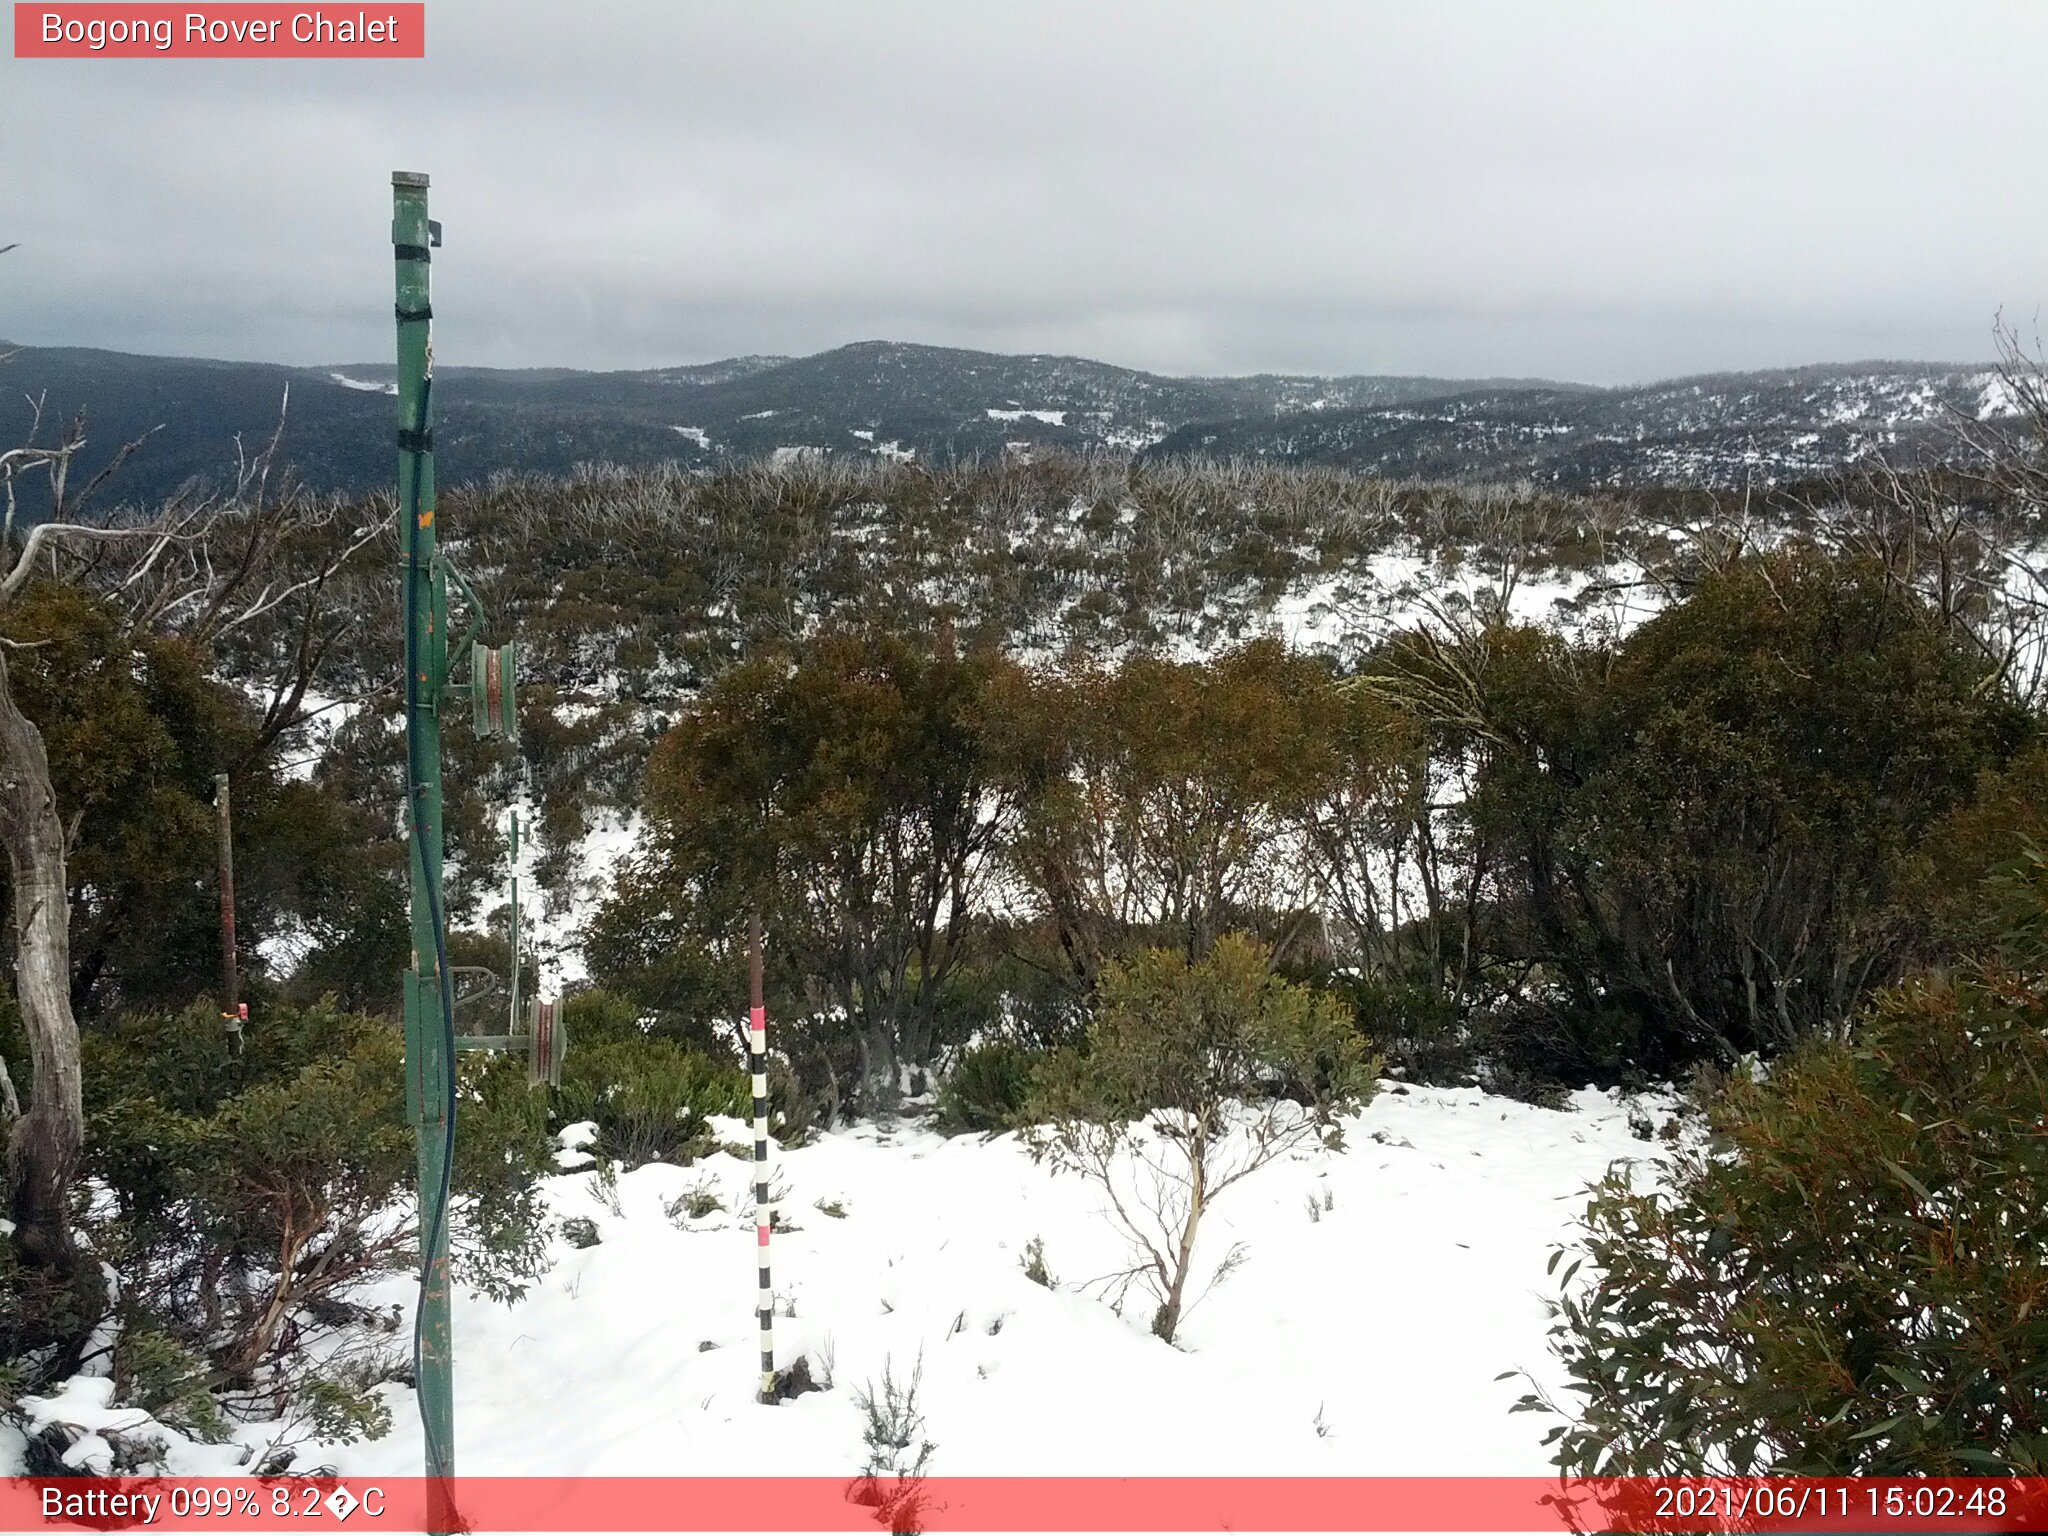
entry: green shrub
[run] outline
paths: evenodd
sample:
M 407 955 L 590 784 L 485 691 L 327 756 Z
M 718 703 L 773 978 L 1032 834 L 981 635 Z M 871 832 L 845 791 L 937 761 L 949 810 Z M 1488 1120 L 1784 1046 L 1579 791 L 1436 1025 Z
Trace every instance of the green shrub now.
M 782 1056 L 771 1051 L 768 1068 L 770 1132 L 784 1149 L 795 1149 L 810 1143 L 819 1132 L 829 1129 L 837 1115 L 839 1098 L 830 1086 L 807 1082 Z M 752 1157 L 752 1143 L 746 1143 L 738 1154 L 743 1159 Z
M 117 1401 L 140 1408 L 162 1423 L 203 1441 L 219 1441 L 228 1437 L 219 1406 L 209 1390 L 213 1372 L 205 1356 L 169 1334 L 145 1314 L 133 1313 L 124 1320 L 112 1354 Z
M 1411 1082 L 1445 1086 L 1464 1086 L 1472 1081 L 1479 1065 L 1472 1035 L 1451 999 L 1439 989 L 1395 981 L 1353 978 L 1338 989 L 1352 1004 L 1360 1034 L 1383 1060 L 1388 1074 Z
M 939 1127 L 949 1134 L 974 1132 L 993 1133 L 1014 1129 L 1021 1123 L 1031 1088 L 1033 1070 L 1044 1054 L 1007 1041 L 989 1041 L 968 1048 L 940 1083 L 937 1102 Z
M 1055 1289 L 1055 1282 L 1046 1265 L 1044 1240 L 1041 1236 L 1034 1235 L 1026 1244 L 1021 1266 L 1026 1279 L 1048 1289 Z
M 1107 1190 L 1110 1218 L 1131 1248 L 1130 1276 L 1158 1301 L 1152 1329 L 1169 1344 L 1195 1298 L 1188 1290 L 1201 1218 L 1223 1192 L 1278 1157 L 1337 1136 L 1336 1118 L 1370 1100 L 1381 1063 L 1368 1056 L 1340 999 L 1273 974 L 1271 952 L 1247 935 L 1231 933 L 1195 963 L 1178 951 L 1150 950 L 1103 967 L 1098 1015 L 1083 1052 L 1073 1047 L 1054 1051 L 1034 1078 L 1026 1137 L 1034 1157 Z M 1220 1280 L 1242 1257 L 1235 1248 L 1215 1273 Z M 1131 1184 L 1132 1154 L 1149 1175 Z
M 643 1010 L 633 998 L 617 991 L 601 988 L 591 988 L 572 994 L 562 1002 L 562 1019 L 573 1047 L 620 1041 L 637 1041 L 650 1033 L 642 1024 Z
M 553 1098 L 557 1127 L 588 1119 L 598 1127 L 592 1153 L 630 1168 L 652 1161 L 681 1161 L 710 1150 L 708 1115 L 746 1115 L 752 1103 L 745 1074 L 736 1066 L 720 1063 L 669 1038 L 647 1035 L 579 1039 L 572 1026 L 562 1085 Z
M 294 1353 L 305 1315 L 340 1324 L 365 1316 L 351 1297 L 365 1283 L 415 1263 L 416 1231 L 388 1214 L 407 1201 L 415 1174 L 414 1136 L 404 1119 L 402 1043 L 391 1023 L 322 1004 L 298 1008 L 275 1002 L 256 1012 L 242 1053 L 231 1052 L 217 1013 L 203 1004 L 180 1014 L 125 1016 L 81 1040 L 88 1123 L 85 1172 L 111 1197 L 94 1246 L 121 1274 L 124 1314 L 114 1366 L 141 1394 L 202 1425 L 207 1415 L 191 1396 L 195 1373 L 179 1361 L 202 1360 L 212 1383 L 269 1383 L 276 1374 L 310 1391 L 315 1379 Z M 465 1093 L 455 1178 L 454 1242 L 463 1277 L 506 1295 L 539 1269 L 535 1182 L 547 1151 L 538 1103 L 525 1095 L 523 1065 L 464 1062 L 465 1085 L 487 1082 L 495 1070 L 519 1078 L 521 1099 L 499 1106 L 496 1097 Z
M 413 1137 L 403 1118 L 402 1046 L 396 1028 L 330 1008 L 267 1008 L 252 1024 L 244 1053 L 231 1054 L 216 1011 L 200 1006 L 181 1014 L 128 1017 L 82 1041 L 88 1104 L 87 1171 L 109 1189 L 120 1217 L 128 1294 L 234 1378 L 273 1363 L 287 1346 L 289 1313 L 319 1299 L 340 1299 L 374 1274 L 407 1266 L 415 1239 L 411 1231 L 382 1218 L 405 1193 L 413 1174 Z
M 522 1053 L 492 1053 L 465 1053 L 459 1068 L 464 1091 L 453 1169 L 456 1204 L 451 1251 L 457 1273 L 466 1282 L 499 1302 L 518 1299 L 530 1279 L 546 1269 L 545 1211 L 538 1180 L 556 1171 L 549 1134 L 549 1093 L 529 1087 L 527 1061 Z
M 415 1174 L 414 1134 L 406 1124 L 400 1032 L 388 1022 L 323 1003 L 297 1007 L 273 999 L 255 1008 L 243 1052 L 234 1053 L 213 1007 L 107 1019 L 81 1036 L 87 1135 L 81 1185 L 95 1196 L 77 1218 L 94 1256 L 118 1275 L 106 1359 L 121 1399 L 198 1438 L 219 1438 L 226 1413 L 281 1419 L 328 1439 L 374 1434 L 388 1418 L 373 1389 L 397 1371 L 403 1343 L 380 1336 L 389 1319 L 361 1294 L 379 1278 L 415 1267 L 418 1236 L 407 1212 Z M 465 1059 L 452 1234 L 458 1274 L 496 1296 L 516 1294 L 544 1263 L 536 1182 L 548 1154 L 542 1101 L 525 1090 L 523 1063 Z M 21 1285 L 9 1250 L 0 1251 L 0 1314 L 0 1356 L 35 1360 L 0 1396 L 41 1386 L 42 1356 L 24 1356 L 18 1340 L 37 1323 L 38 1298 Z M 516 1080 L 516 1096 L 495 1089 Z
M 1559 1466 L 1576 1473 L 1655 1474 L 1969 1475 L 2048 1472 L 2048 1101 L 2048 1004 L 2032 980 L 1993 970 L 1950 984 L 1921 983 L 1883 995 L 1855 1043 L 1813 1044 L 1781 1062 L 1765 1083 L 1737 1076 L 1711 1113 L 1718 1147 L 1679 1153 L 1668 1191 L 1636 1193 L 1620 1171 L 1601 1183 L 1584 1221 L 1590 1287 L 1565 1288 L 1553 1334 L 1583 1407 L 1555 1433 Z

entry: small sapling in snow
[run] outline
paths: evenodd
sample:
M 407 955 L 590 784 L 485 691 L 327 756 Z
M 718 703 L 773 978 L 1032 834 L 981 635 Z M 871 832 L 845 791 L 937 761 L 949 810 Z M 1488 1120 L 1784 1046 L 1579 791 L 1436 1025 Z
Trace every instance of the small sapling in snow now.
M 1201 1219 L 1218 1196 L 1265 1165 L 1306 1145 L 1329 1144 L 1339 1115 L 1369 1097 L 1381 1062 L 1369 1058 L 1341 1001 L 1273 974 L 1270 953 L 1249 937 L 1231 934 L 1197 962 L 1176 951 L 1154 950 L 1104 968 L 1087 1050 L 1065 1048 L 1051 1055 L 1039 1077 L 1027 1140 L 1033 1156 L 1102 1187 L 1111 1219 L 1131 1246 L 1131 1266 L 1108 1279 L 1116 1290 L 1135 1281 L 1157 1301 L 1152 1331 L 1170 1344 L 1193 1301 L 1188 1291 Z M 1242 1262 L 1243 1250 L 1234 1248 L 1215 1278 Z
M 1035 1236 L 1026 1244 L 1022 1266 L 1026 1279 L 1049 1289 L 1054 1288 L 1056 1283 L 1048 1270 L 1045 1259 L 1045 1246 L 1042 1237 Z
M 850 1493 L 851 1501 L 873 1508 L 878 1523 L 886 1523 L 893 1532 L 915 1532 L 922 1495 L 921 1486 L 937 1447 L 925 1436 L 926 1423 L 917 1402 L 922 1376 L 921 1352 L 907 1384 L 899 1384 L 893 1376 L 893 1361 L 885 1359 L 879 1391 L 872 1381 L 855 1390 L 854 1401 L 864 1418 L 863 1441 L 868 1454 Z

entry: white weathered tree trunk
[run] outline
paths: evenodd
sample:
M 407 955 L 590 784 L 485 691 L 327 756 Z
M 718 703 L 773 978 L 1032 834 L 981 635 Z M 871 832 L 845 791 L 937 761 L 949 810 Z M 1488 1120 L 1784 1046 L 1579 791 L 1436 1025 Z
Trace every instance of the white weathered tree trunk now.
M 41 732 L 14 702 L 4 652 L 0 652 L 0 843 L 4 843 L 10 871 L 17 999 L 30 1053 L 31 1079 L 26 1107 L 12 1125 L 7 1146 L 8 1211 L 15 1225 L 14 1245 L 23 1265 L 61 1283 L 69 1284 L 80 1267 L 67 1222 L 67 1196 L 83 1147 L 83 1118 L 79 1036 L 70 1003 L 69 916 L 65 840 Z

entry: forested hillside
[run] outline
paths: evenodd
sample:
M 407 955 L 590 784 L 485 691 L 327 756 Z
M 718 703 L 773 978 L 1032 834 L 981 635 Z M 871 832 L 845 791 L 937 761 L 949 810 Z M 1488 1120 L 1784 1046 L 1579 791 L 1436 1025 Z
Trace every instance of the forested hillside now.
M 750 356 L 708 364 L 619 373 L 441 367 L 435 381 L 444 481 L 471 484 L 499 473 L 564 475 L 587 463 L 702 470 L 795 456 L 849 463 L 912 459 L 936 468 L 1024 454 L 1142 455 L 1154 460 L 1246 458 L 1334 466 L 1376 476 L 1568 487 L 1777 486 L 1885 457 L 1939 450 L 1951 422 L 2007 418 L 2015 409 L 1993 367 L 1890 363 L 1758 372 L 1604 389 L 1540 380 L 1349 376 L 1168 377 L 1071 357 L 1007 355 L 870 341 L 802 358 Z M 48 424 L 88 411 L 93 440 L 79 467 L 93 473 L 127 443 L 148 436 L 108 494 L 145 503 L 160 501 L 193 478 L 218 480 L 240 440 L 253 445 L 275 431 L 288 386 L 284 447 L 296 470 L 313 488 L 363 494 L 389 478 L 390 364 L 294 368 L 25 346 L 12 354 L 0 439 L 20 437 L 38 401 Z

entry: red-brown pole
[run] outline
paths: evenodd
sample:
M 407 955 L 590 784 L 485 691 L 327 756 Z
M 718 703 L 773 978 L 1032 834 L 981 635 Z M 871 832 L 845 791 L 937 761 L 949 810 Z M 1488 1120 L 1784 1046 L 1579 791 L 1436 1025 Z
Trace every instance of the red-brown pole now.
M 228 774 L 215 775 L 218 840 L 219 891 L 222 941 L 222 984 L 221 1011 L 232 1047 L 238 1051 L 242 1043 L 242 1015 L 239 993 L 233 874 L 231 802 Z

